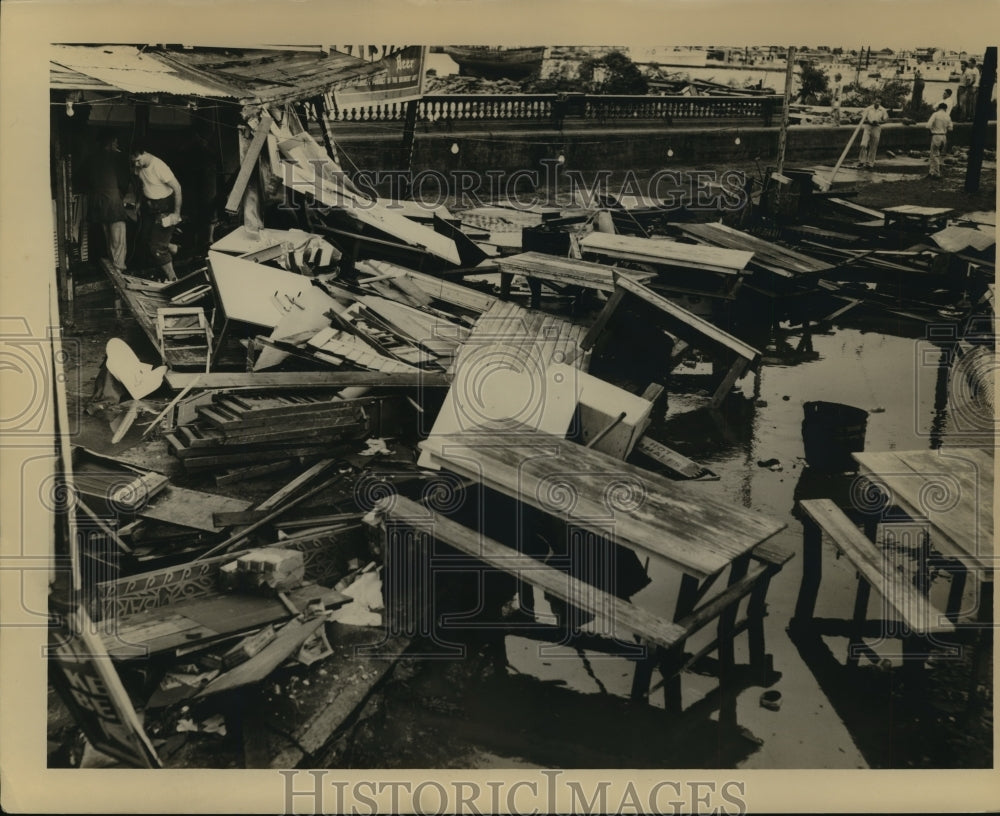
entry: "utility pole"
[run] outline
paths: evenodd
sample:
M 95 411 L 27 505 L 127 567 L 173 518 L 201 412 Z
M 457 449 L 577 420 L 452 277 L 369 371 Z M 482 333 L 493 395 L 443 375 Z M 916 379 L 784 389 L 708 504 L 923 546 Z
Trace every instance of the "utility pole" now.
M 982 68 L 973 124 L 965 183 L 965 192 L 977 192 L 979 188 L 992 92 L 996 78 L 997 64 L 997 47 L 986 47 Z
M 779 138 L 777 165 L 777 174 L 782 174 L 786 149 L 790 101 L 794 75 L 794 66 L 795 46 L 789 46 L 787 53 L 785 83 L 782 116 L 782 120 Z

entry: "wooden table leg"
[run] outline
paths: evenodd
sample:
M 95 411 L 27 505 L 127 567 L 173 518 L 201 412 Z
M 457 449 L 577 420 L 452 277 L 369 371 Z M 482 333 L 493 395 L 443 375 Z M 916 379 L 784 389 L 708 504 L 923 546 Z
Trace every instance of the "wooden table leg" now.
M 643 689 L 643 693 L 647 692 L 653 668 L 659 662 L 664 678 L 664 701 L 666 710 L 678 714 L 683 710 L 680 667 L 683 665 L 684 643 L 683 641 L 674 646 L 669 652 L 661 652 L 649 667 L 649 676 Z M 699 581 L 690 575 L 683 575 L 681 581 L 675 608 L 674 620 L 679 621 L 691 613 L 700 596 Z
M 530 292 L 530 297 L 529 306 L 533 309 L 539 309 L 541 306 L 541 290 L 542 286 L 541 281 L 534 278 L 528 278 L 527 281 Z
M 739 604 L 732 604 L 720 614 L 718 626 L 719 682 L 720 699 L 719 726 L 724 730 L 737 728 L 737 715 L 736 694 L 727 690 L 727 681 L 730 680 L 735 667 L 734 630 Z M 746 574 L 749 566 L 749 555 L 745 555 L 733 561 L 730 571 L 729 585 L 741 580 Z
M 764 629 L 764 619 L 766 615 L 766 598 L 770 582 L 771 576 L 768 572 L 759 581 L 751 593 L 747 611 L 749 621 L 748 634 L 748 641 L 751 671 L 763 679 L 768 672 L 769 668 L 766 651 Z
M 813 617 L 822 574 L 822 531 L 810 518 L 803 518 L 803 572 L 797 601 L 791 624 L 792 628 L 801 628 L 808 624 Z
M 946 615 L 952 623 L 956 623 L 961 612 L 962 608 L 962 602 L 968 575 L 968 572 L 960 562 L 956 562 L 954 566 L 948 570 L 950 574 L 951 579 L 946 607 Z
M 505 300 L 509 299 L 512 282 L 514 277 L 513 273 L 501 272 L 500 275 L 500 297 Z
M 642 644 L 646 650 L 646 655 L 637 661 L 630 694 L 632 701 L 642 701 L 648 696 L 654 670 L 661 658 L 659 647 L 643 639 Z
M 968 692 L 968 704 L 965 718 L 967 722 L 972 722 L 979 716 L 985 701 L 979 691 L 979 686 L 987 682 L 993 659 L 993 641 L 994 637 L 993 620 L 993 587 L 992 574 L 979 579 L 979 605 L 976 618 L 980 628 L 973 647 L 972 668 Z
M 848 646 L 848 651 L 846 663 L 848 667 L 854 668 L 858 666 L 860 654 L 863 648 L 863 640 L 862 636 L 867 616 L 867 611 L 871 588 L 868 582 L 859 574 L 857 591 L 855 601 L 851 634 Z

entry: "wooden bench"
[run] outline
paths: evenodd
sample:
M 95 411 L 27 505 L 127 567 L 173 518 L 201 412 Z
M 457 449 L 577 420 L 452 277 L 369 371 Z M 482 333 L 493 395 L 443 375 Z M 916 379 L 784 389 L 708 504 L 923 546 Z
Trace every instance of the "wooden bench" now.
M 420 633 L 434 637 L 438 621 L 424 619 L 432 606 L 430 594 L 434 570 L 432 541 L 442 542 L 492 569 L 501 570 L 605 622 L 635 635 L 635 640 L 621 640 L 614 634 L 595 635 L 579 631 L 570 621 L 555 625 L 537 623 L 502 625 L 504 633 L 620 655 L 637 661 L 631 692 L 632 699 L 645 700 L 656 688 L 649 688 L 654 670 L 660 669 L 667 710 L 679 713 L 682 709 L 680 674 L 705 656 L 718 651 L 720 687 L 735 666 L 733 639 L 744 630 L 748 632 L 751 669 L 765 674 L 769 663 L 765 653 L 763 619 L 767 613 L 765 600 L 770 579 L 792 554 L 763 543 L 745 558 L 734 560 L 727 588 L 697 607 L 712 582 L 696 588 L 687 605 L 678 600 L 678 607 L 692 610 L 670 621 L 503 544 L 398 494 L 382 502 L 368 521 L 383 530 L 387 592 L 423 605 L 422 610 L 411 606 L 403 612 L 403 618 Z M 717 637 L 693 655 L 683 650 L 687 639 L 715 621 L 718 625 Z M 735 726 L 735 697 L 731 706 L 723 706 L 719 722 Z M 459 566 L 453 556 L 440 556 L 439 569 L 455 569 Z M 748 594 L 750 598 L 745 618 L 737 621 L 738 605 Z M 680 592 L 692 594 L 692 585 L 684 583 Z M 409 586 L 407 580 L 424 582 L 427 586 Z M 487 621 L 481 625 L 495 629 L 499 624 Z M 386 606 L 392 608 L 394 600 L 387 595 Z
M 840 553 L 844 554 L 856 569 L 859 580 L 849 635 L 848 665 L 857 665 L 861 652 L 867 650 L 862 640 L 871 588 L 876 588 L 903 626 L 883 626 L 882 635 L 903 638 L 905 658 L 922 658 L 921 645 L 937 635 L 955 633 L 955 626 L 945 613 L 937 609 L 913 579 L 895 566 L 882 548 L 867 536 L 829 499 L 802 500 L 798 505 L 805 514 L 803 548 L 803 576 L 792 625 L 802 627 L 812 621 L 821 575 L 821 549 L 823 536 L 827 537 Z

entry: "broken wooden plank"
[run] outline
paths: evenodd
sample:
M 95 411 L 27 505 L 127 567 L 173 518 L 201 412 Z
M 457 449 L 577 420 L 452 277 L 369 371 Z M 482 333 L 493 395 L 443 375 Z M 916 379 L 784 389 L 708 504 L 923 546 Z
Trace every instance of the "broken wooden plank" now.
M 582 252 L 664 266 L 676 266 L 729 275 L 739 274 L 751 260 L 754 253 L 743 250 L 684 244 L 674 241 L 642 238 L 630 236 L 593 232 L 581 239 L 580 244 Z
M 753 364 L 760 358 L 760 352 L 756 349 L 671 301 L 631 278 L 615 273 L 615 285 L 628 294 L 640 299 L 657 309 L 661 313 L 669 331 L 690 345 L 719 353 L 735 356 Z
M 673 473 L 685 479 L 710 481 L 718 480 L 719 476 L 708 468 L 692 460 L 673 449 L 647 436 L 643 436 L 636 445 L 635 450 L 669 469 Z
M 247 594 L 224 594 L 216 591 L 214 595 L 177 602 L 131 615 L 118 617 L 100 633 L 109 655 L 116 659 L 141 658 L 174 650 L 216 641 L 224 637 L 255 629 L 290 617 L 290 613 L 281 601 L 275 597 Z M 308 585 L 290 592 L 290 598 L 298 608 L 304 608 L 314 598 L 324 597 L 332 590 L 318 585 Z
M 579 286 L 611 293 L 614 288 L 614 267 L 604 264 L 554 256 L 539 252 L 527 252 L 498 259 L 497 263 L 504 274 L 520 274 L 528 277 L 557 282 L 566 285 Z M 624 270 L 618 272 L 644 282 L 655 277 L 655 273 Z
M 208 254 L 210 274 L 214 282 L 220 306 L 228 319 L 242 321 L 274 329 L 289 312 L 324 312 L 337 309 L 337 301 L 312 284 L 311 279 L 303 275 L 241 259 L 211 249 Z M 200 360 L 204 368 L 204 354 Z
M 240 169 L 225 205 L 226 211 L 232 214 L 238 211 L 251 176 L 256 166 L 258 157 L 270 131 L 272 120 L 269 116 L 263 114 L 252 139 L 242 160 Z
M 325 617 L 321 616 L 307 621 L 293 620 L 284 626 L 272 640 L 257 653 L 241 664 L 210 681 L 196 696 L 200 698 L 240 688 L 244 686 L 262 681 L 282 663 L 297 652 L 303 643 L 321 626 L 325 623 Z
M 216 475 L 214 479 L 216 485 L 221 487 L 239 483 L 266 475 L 283 471 L 292 466 L 295 460 L 291 459 L 281 459 L 273 462 L 251 465 L 245 467 L 232 469 L 223 474 Z
M 244 389 L 247 394 L 254 390 L 324 388 L 370 387 L 374 388 L 411 387 L 448 387 L 451 379 L 442 373 L 422 371 L 412 372 L 335 371 L 325 372 L 265 372 L 255 373 L 229 372 L 214 372 L 199 375 L 183 372 L 171 371 L 166 374 L 165 380 L 170 388 L 183 388 L 196 376 L 200 377 L 200 386 L 207 389 Z
M 816 275 L 832 268 L 830 265 L 804 254 L 718 223 L 706 223 L 702 224 L 685 224 L 678 226 L 684 234 L 716 247 L 751 250 L 750 265 L 770 272 L 781 277 L 791 278 L 800 275 Z

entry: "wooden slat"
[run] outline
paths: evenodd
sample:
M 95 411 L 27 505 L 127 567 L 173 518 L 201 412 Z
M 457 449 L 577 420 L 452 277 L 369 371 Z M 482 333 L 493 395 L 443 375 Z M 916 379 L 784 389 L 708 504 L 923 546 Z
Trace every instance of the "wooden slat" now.
M 220 528 L 215 526 L 212 517 L 215 512 L 237 512 L 250 508 L 250 502 L 240 499 L 225 497 L 170 485 L 164 489 L 153 501 L 139 510 L 138 515 L 157 520 L 210 532 L 218 532 Z
M 637 443 L 635 450 L 663 465 L 684 478 L 689 479 L 718 480 L 718 476 L 709 469 L 661 443 L 644 435 Z
M 800 507 L 851 561 L 868 583 L 882 595 L 912 631 L 919 634 L 940 633 L 954 631 L 954 626 L 919 590 L 908 577 L 893 569 L 888 572 L 880 549 L 862 533 L 846 515 L 829 499 L 801 500 Z
M 249 630 L 290 617 L 290 612 L 278 599 L 242 594 L 221 594 L 171 604 L 167 606 L 118 618 L 101 636 L 109 653 L 114 658 L 138 657 L 160 653 L 184 646 L 192 646 L 201 641 L 215 640 L 222 636 Z M 300 609 L 305 607 L 311 599 L 325 595 L 331 591 L 316 584 L 290 592 L 290 599 Z
M 572 605 L 608 620 L 665 648 L 669 648 L 683 638 L 684 630 L 675 623 L 662 619 L 624 600 L 603 591 L 572 576 L 557 570 L 430 510 L 402 496 L 396 496 L 383 515 L 394 523 L 428 525 L 428 530 L 436 539 L 539 588 Z
M 219 372 L 199 374 L 169 371 L 164 378 L 171 389 L 183 388 L 195 377 L 200 377 L 199 387 L 210 389 L 247 389 L 248 393 L 255 389 L 286 389 L 368 387 L 448 387 L 451 381 L 446 375 L 436 372 L 380 372 L 358 371 L 304 372 L 261 372 L 257 373 Z
M 281 629 L 275 638 L 257 654 L 238 666 L 214 679 L 198 692 L 197 697 L 203 697 L 231 690 L 262 681 L 283 662 L 296 653 L 301 646 L 325 621 L 325 617 L 320 616 L 306 621 L 292 620 Z
M 747 233 L 716 223 L 684 224 L 679 227 L 685 234 L 718 247 L 735 247 L 751 250 L 753 255 L 751 265 L 760 267 L 784 277 L 793 277 L 800 274 L 813 274 L 831 270 L 832 266 L 809 256 L 780 246 Z
M 732 353 L 752 364 L 760 357 L 760 352 L 756 349 L 653 291 L 639 282 L 629 277 L 615 273 L 615 285 L 633 296 L 639 298 L 659 310 L 663 315 L 670 331 L 692 346 L 704 349 L 706 345 L 713 349 Z
M 272 121 L 269 116 L 263 115 L 254 133 L 254 136 L 248 147 L 247 151 L 242 160 L 239 172 L 226 202 L 225 208 L 227 212 L 234 213 L 238 210 L 251 175 L 256 166 L 258 157 L 270 131 Z
M 586 253 L 595 253 L 628 260 L 688 268 L 733 275 L 737 274 L 747 266 L 753 256 L 753 252 L 740 250 L 678 243 L 674 241 L 659 240 L 594 232 L 580 240 L 581 249 Z
M 481 431 L 470 431 L 427 438 L 420 446 L 442 465 L 464 476 L 480 479 L 485 485 L 598 534 L 612 533 L 618 542 L 635 549 L 661 556 L 695 577 L 705 577 L 719 571 L 736 558 L 784 528 L 785 524 L 707 495 L 702 491 L 554 436 L 529 430 L 512 429 L 510 433 L 497 434 Z
M 538 252 L 528 252 L 498 259 L 497 264 L 503 272 L 522 275 L 569 285 L 581 286 L 606 292 L 613 292 L 615 267 L 603 264 L 567 258 L 563 258 Z M 652 273 L 647 273 L 618 270 L 619 274 L 626 275 L 637 280 L 647 280 L 656 276 Z

